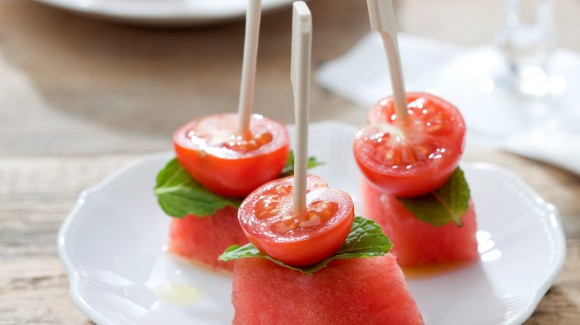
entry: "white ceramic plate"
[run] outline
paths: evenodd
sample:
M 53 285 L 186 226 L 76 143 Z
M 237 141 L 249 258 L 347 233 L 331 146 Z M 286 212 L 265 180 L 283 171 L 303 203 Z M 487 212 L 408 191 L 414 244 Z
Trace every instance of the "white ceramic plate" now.
M 230 324 L 234 310 L 230 304 L 231 278 L 193 267 L 169 256 L 164 251 L 170 220 L 158 207 L 152 191 L 156 174 L 171 157 L 171 152 L 143 157 L 108 178 L 95 187 L 83 192 L 61 229 L 58 239 L 59 254 L 68 271 L 72 298 L 78 307 L 98 324 Z M 524 183 L 508 171 L 487 164 L 465 164 L 464 169 L 471 187 L 478 217 L 480 261 L 470 266 L 426 278 L 409 280 L 409 286 L 428 324 L 520 324 L 529 317 L 560 271 L 565 258 L 565 240 L 556 208 L 544 201 Z M 310 153 L 327 163 L 314 171 L 325 178 L 332 187 L 341 188 L 353 194 L 353 198 L 358 202 L 359 172 L 352 157 L 351 144 L 355 131 L 352 127 L 331 122 L 310 126 Z M 194 292 L 200 293 L 198 299 L 189 299 Z M 179 293 L 169 294 L 167 289 L 174 289 Z
M 96 17 L 138 24 L 159 25 L 202 25 L 225 21 L 241 17 L 245 15 L 247 0 L 35 0 L 49 5 Z M 293 0 L 262 0 L 262 8 L 264 12 L 292 4 Z

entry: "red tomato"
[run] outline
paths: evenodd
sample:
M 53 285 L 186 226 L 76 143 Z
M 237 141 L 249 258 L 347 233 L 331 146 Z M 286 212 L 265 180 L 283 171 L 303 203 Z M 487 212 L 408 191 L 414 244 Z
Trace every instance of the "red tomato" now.
M 402 128 L 397 125 L 393 99 L 389 97 L 372 106 L 368 116 L 369 124 L 358 132 L 354 142 L 354 156 L 361 170 L 370 182 L 387 193 L 402 197 L 410 197 L 425 194 L 438 188 L 444 184 L 457 166 L 464 147 L 465 123 L 457 108 L 439 97 L 425 93 L 407 93 L 409 117 Z
M 327 183 L 322 179 L 312 175 L 308 175 L 307 182 L 307 210 L 303 213 L 293 214 L 293 176 L 272 181 L 258 188 L 246 198 L 239 209 L 238 216 L 240 223 L 250 242 L 262 252 L 289 265 L 300 266 L 313 264 L 331 255 L 341 247 L 350 231 L 354 217 L 354 205 L 350 196 L 342 191 L 328 188 Z
M 285 126 L 280 123 L 256 114 L 252 115 L 250 123 L 250 131 L 246 134 L 238 134 L 238 114 L 218 114 L 197 119 L 187 124 L 176 131 L 173 137 L 174 146 L 177 158 L 181 165 L 199 182 L 213 193 L 229 197 L 244 197 L 259 186 L 280 176 L 281 171 L 286 162 L 289 151 L 289 136 Z

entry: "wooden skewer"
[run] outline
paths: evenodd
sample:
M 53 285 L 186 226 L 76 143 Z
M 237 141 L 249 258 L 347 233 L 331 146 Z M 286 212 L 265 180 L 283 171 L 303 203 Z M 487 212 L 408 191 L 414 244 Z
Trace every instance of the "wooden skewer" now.
M 293 209 L 295 214 L 303 213 L 306 209 L 306 181 L 308 146 L 308 133 L 309 115 L 310 95 L 311 61 L 312 25 L 311 13 L 306 3 L 302 1 L 298 1 L 293 4 L 292 47 L 291 70 L 291 80 L 293 88 L 294 98 L 296 131 L 295 140 L 294 184 Z
M 239 121 L 239 132 L 243 135 L 249 131 L 250 118 L 252 113 L 253 105 L 257 56 L 259 39 L 259 35 L 261 12 L 261 0 L 248 0 L 248 8 L 246 14 L 246 23 L 244 49 L 242 71 L 238 111 Z
M 393 4 L 393 0 L 367 0 L 371 29 L 374 31 L 379 32 L 382 38 L 387 56 L 393 92 L 393 96 L 395 105 L 395 111 L 399 125 L 403 125 L 407 119 L 407 102 L 399 51 L 398 46 L 396 21 Z

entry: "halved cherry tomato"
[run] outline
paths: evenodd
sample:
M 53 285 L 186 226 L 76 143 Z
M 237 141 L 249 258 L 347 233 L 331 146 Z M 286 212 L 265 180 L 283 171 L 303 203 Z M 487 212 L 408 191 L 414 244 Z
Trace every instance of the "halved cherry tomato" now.
M 407 93 L 409 117 L 402 128 L 398 126 L 393 100 L 389 97 L 380 101 L 371 108 L 368 116 L 369 124 L 359 131 L 354 142 L 354 156 L 361 170 L 370 182 L 387 193 L 403 197 L 410 197 L 425 194 L 438 188 L 444 184 L 457 166 L 464 147 L 465 123 L 457 108 L 439 97 L 425 93 Z
M 351 229 L 354 216 L 354 205 L 351 197 L 345 192 L 335 189 L 330 189 L 325 181 L 319 177 L 308 175 L 307 180 L 307 210 L 303 213 L 293 214 L 293 176 L 272 181 L 258 188 L 246 198 L 239 209 L 238 216 L 240 223 L 250 242 L 263 253 L 275 258 L 289 265 L 300 266 L 313 264 L 331 255 L 339 249 L 346 239 Z
M 218 114 L 197 119 L 187 124 L 176 131 L 173 137 L 174 146 L 177 158 L 181 165 L 199 182 L 213 193 L 229 197 L 244 197 L 259 186 L 280 176 L 281 171 L 286 162 L 289 151 L 289 136 L 286 128 L 283 124 L 256 114 L 251 116 L 250 131 L 246 134 L 238 134 L 238 114 Z

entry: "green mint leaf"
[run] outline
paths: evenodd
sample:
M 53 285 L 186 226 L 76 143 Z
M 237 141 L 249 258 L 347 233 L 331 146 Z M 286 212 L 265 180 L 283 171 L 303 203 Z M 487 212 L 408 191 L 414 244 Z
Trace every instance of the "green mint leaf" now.
M 294 151 L 290 151 L 285 165 L 284 166 L 281 173 L 281 177 L 292 176 L 294 173 L 294 166 L 295 156 L 293 152 Z M 324 164 L 325 163 L 319 161 L 314 157 L 310 156 L 312 157 L 308 157 L 307 164 L 307 168 L 310 169 Z
M 182 218 L 188 215 L 195 215 L 199 217 L 205 217 L 213 215 L 220 209 L 229 205 L 237 208 L 241 205 L 241 200 L 219 196 L 211 192 L 204 187 L 192 177 L 182 167 L 176 159 L 173 159 L 157 174 L 157 182 L 154 192 L 158 199 L 158 203 L 166 214 L 175 217 Z M 294 153 L 291 151 L 280 177 L 293 175 L 294 171 Z M 313 157 L 309 157 L 307 167 L 312 168 L 322 164 Z
M 345 242 L 338 251 L 331 256 L 313 265 L 298 267 L 291 266 L 262 253 L 254 246 L 250 243 L 243 246 L 234 245 L 228 248 L 218 259 L 224 261 L 229 261 L 242 258 L 258 257 L 267 259 L 281 266 L 298 271 L 310 276 L 315 272 L 325 267 L 333 260 L 355 258 L 364 258 L 382 256 L 389 252 L 392 247 L 392 244 L 388 237 L 384 234 L 380 226 L 372 220 L 363 217 L 355 216 L 351 230 Z
M 222 197 L 213 193 L 206 189 L 193 178 L 187 172 L 179 163 L 177 159 L 173 159 L 158 173 L 154 192 L 157 197 L 159 204 L 165 213 L 173 217 L 183 218 L 187 215 L 195 215 L 199 217 L 205 217 L 213 215 L 220 209 L 229 205 L 236 208 L 241 204 L 241 200 Z
M 404 206 L 408 210 L 418 219 L 428 223 L 434 226 L 440 226 L 453 221 L 460 228 L 463 224 L 461 217 L 469 208 L 470 190 L 462 170 L 458 167 L 453 173 L 447 182 L 437 190 L 421 196 L 409 198 L 397 198 Z

